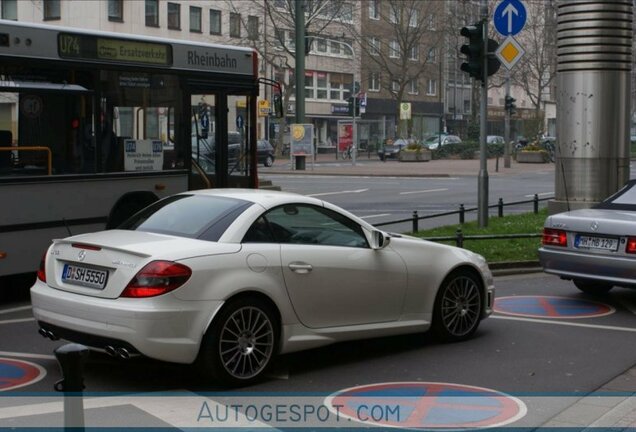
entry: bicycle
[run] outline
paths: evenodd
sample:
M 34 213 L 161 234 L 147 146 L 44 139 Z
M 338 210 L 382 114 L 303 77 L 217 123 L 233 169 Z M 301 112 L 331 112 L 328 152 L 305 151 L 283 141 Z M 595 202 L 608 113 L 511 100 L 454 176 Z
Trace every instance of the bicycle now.
M 352 145 L 348 147 L 343 152 L 342 150 L 341 157 L 344 160 L 349 159 L 353 157 L 352 152 L 355 151 Z

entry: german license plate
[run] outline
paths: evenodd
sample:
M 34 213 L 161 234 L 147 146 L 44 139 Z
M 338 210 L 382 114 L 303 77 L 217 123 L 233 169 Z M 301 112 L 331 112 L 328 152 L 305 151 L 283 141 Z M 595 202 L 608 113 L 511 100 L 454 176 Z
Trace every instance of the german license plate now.
M 593 236 L 577 235 L 575 238 L 575 248 L 593 249 L 608 250 L 614 251 L 618 250 L 619 242 L 617 238 L 597 237 Z
M 63 268 L 62 277 L 62 281 L 66 283 L 102 290 L 106 285 L 108 277 L 108 272 L 104 270 L 73 265 L 69 264 L 65 264 Z

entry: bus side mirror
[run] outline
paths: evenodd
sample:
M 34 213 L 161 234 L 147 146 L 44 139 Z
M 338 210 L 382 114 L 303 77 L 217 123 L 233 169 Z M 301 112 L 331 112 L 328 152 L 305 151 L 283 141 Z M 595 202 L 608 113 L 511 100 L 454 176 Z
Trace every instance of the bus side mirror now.
M 281 118 L 284 116 L 283 107 L 283 102 L 280 94 L 274 94 L 273 98 L 273 102 L 274 114 L 276 118 Z

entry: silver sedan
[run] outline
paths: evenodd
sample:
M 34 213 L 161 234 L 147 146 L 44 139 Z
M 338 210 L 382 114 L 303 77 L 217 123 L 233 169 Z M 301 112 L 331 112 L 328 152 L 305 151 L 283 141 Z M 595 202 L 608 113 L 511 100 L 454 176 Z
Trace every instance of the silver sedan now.
M 605 200 L 594 208 L 571 211 L 550 216 L 545 221 L 542 243 L 539 253 L 540 262 L 545 272 L 557 275 L 564 279 L 572 280 L 577 288 L 586 293 L 597 294 L 607 293 L 613 286 L 636 288 L 636 181 L 630 181 L 619 191 Z
M 116 229 L 55 240 L 44 255 L 36 283 L 31 290 L 34 315 L 44 336 L 80 342 L 122 358 L 140 354 L 164 361 L 198 364 L 204 377 L 229 385 L 247 384 L 261 376 L 277 353 L 288 353 L 342 341 L 431 330 L 443 341 L 465 340 L 475 332 L 481 320 L 491 313 L 494 296 L 493 278 L 483 257 L 462 249 L 380 231 L 364 221 L 322 200 L 293 194 L 269 191 L 216 189 L 179 194 L 154 203 Z

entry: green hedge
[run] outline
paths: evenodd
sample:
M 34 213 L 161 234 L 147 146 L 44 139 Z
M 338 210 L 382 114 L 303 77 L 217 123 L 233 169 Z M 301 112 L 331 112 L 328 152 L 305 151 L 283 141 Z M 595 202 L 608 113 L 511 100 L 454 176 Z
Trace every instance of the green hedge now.
M 446 159 L 459 157 L 461 159 L 474 159 L 475 152 L 479 151 L 480 147 L 478 142 L 465 141 L 459 144 L 449 144 L 435 150 L 432 150 L 432 159 Z M 502 156 L 504 153 L 504 144 L 489 144 L 487 147 L 487 157 L 491 157 Z

